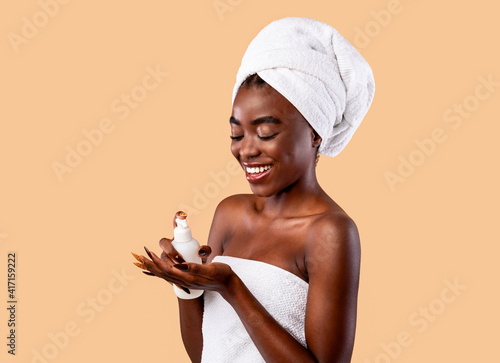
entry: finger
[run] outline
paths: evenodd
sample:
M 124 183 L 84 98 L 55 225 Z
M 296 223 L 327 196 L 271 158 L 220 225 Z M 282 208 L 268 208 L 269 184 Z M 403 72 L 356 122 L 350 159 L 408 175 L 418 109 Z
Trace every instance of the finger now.
M 144 264 L 149 270 L 158 275 L 163 276 L 174 283 L 181 285 L 183 285 L 183 282 L 187 282 L 183 278 L 182 280 L 182 276 L 177 269 L 172 269 L 172 265 L 167 262 L 162 260 L 153 252 L 147 250 L 149 255 L 152 259 L 151 263 L 147 263 L 147 259 Z
M 143 263 L 143 259 L 142 256 L 139 255 L 132 252 L 131 253 L 138 262 Z
M 159 265 L 155 264 L 155 262 L 148 259 L 144 257 L 144 265 L 147 269 L 149 273 L 153 273 L 156 276 L 164 279 L 170 283 L 176 284 L 181 286 L 186 284 L 186 275 L 182 276 L 182 273 L 176 269 L 172 268 L 172 266 L 166 262 L 158 259 L 158 257 L 153 253 L 151 253 L 153 258 L 155 258 L 159 261 Z
M 133 264 L 142 269 L 147 270 L 147 267 L 142 263 L 138 262 L 134 262 Z
M 156 265 L 161 268 L 163 267 L 164 268 L 168 267 L 168 263 L 167 262 L 160 259 L 155 253 L 150 251 L 145 247 L 146 250 L 149 256 L 155 265 Z
M 202 259 L 202 263 L 205 264 L 208 258 L 212 251 L 210 246 L 206 245 L 205 245 L 198 247 L 198 254 L 201 258 Z
M 183 263 L 181 264 L 177 264 L 173 265 L 173 267 L 184 273 L 188 273 L 195 276 L 204 278 L 205 279 L 211 281 L 213 280 L 212 275 L 213 275 L 212 266 L 193 263 Z
M 153 259 L 151 253 L 147 247 L 145 245 L 144 248 L 146 252 L 151 259 Z
M 186 263 L 182 263 L 184 264 L 174 264 L 173 267 L 181 271 L 185 272 L 189 270 L 189 265 Z
M 146 275 L 151 276 L 160 277 L 156 275 L 155 274 L 148 271 L 142 271 L 142 273 L 146 274 Z M 183 287 L 180 288 L 188 290 L 185 292 L 190 293 L 189 290 Z M 170 282 L 168 283 L 173 284 L 169 281 L 166 282 Z
M 142 265 L 150 272 L 156 275 L 157 276 L 161 276 L 162 272 L 154 262 L 144 257 Z M 141 268 L 143 267 L 139 266 L 137 267 L 141 267 Z
M 174 216 L 173 221 L 173 227 L 176 228 L 177 226 L 176 220 L 179 216 L 186 217 L 187 215 L 186 213 L 182 211 L 178 211 Z
M 158 256 L 147 249 L 147 247 L 144 247 L 149 256 L 150 256 L 151 260 L 145 257 L 141 256 L 143 261 L 142 263 L 146 268 L 148 270 L 158 276 L 163 276 L 165 271 L 168 269 L 168 263 L 158 258 Z
M 190 294 L 190 290 L 185 287 L 179 285 L 175 285 L 178 287 L 188 294 Z
M 144 246 L 144 248 L 151 259 L 154 265 L 155 265 L 161 270 L 165 270 L 169 268 L 169 263 L 159 258 L 155 253 L 150 251 L 148 248 Z
M 165 254 L 171 259 L 173 263 L 181 263 L 185 262 L 185 261 L 181 254 L 177 251 L 175 249 L 172 244 L 172 240 L 167 238 L 162 238 L 159 242 L 159 244 Z

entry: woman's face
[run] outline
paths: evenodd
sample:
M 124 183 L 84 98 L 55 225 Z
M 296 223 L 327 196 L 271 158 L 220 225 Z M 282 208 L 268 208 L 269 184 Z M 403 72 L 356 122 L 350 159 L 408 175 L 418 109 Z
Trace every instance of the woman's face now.
M 231 150 L 233 154 L 243 167 L 253 193 L 259 196 L 269 197 L 298 182 L 309 172 L 314 172 L 314 165 L 316 149 L 321 141 L 319 137 L 315 138 L 315 134 L 312 128 L 295 107 L 284 97 L 272 88 L 267 86 L 261 87 L 240 88 L 234 102 L 232 115 L 230 119 L 231 131 Z

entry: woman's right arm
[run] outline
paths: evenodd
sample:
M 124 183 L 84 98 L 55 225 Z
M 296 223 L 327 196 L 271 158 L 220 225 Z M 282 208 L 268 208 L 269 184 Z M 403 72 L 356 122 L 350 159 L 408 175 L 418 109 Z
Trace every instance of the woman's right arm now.
M 202 329 L 203 307 L 203 295 L 195 299 L 187 300 L 179 299 L 178 297 L 181 334 L 185 348 L 192 362 L 200 362 L 203 345 Z
M 203 295 L 198 298 L 189 300 L 178 299 L 180 323 L 181 335 L 186 350 L 192 362 L 200 362 L 203 345 L 202 327 L 203 315 Z M 226 229 L 224 225 L 225 218 L 223 216 L 223 202 L 221 202 L 216 209 L 210 230 L 207 244 L 210 248 L 208 252 L 202 258 L 204 264 L 207 260 L 211 261 L 214 256 L 222 254 L 222 244 Z M 169 257 L 175 257 L 175 251 L 169 241 L 167 244 L 162 238 L 160 245 Z

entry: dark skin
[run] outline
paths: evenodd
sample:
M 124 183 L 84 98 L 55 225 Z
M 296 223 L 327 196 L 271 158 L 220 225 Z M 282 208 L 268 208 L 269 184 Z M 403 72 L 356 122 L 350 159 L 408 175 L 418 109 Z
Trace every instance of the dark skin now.
M 163 238 L 159 243 L 163 251 L 160 257 L 148 252 L 149 258 L 139 257 L 148 273 L 185 288 L 217 291 L 234 308 L 254 343 L 266 362 L 350 362 L 354 343 L 360 263 L 360 247 L 358 231 L 354 222 L 322 189 L 317 182 L 315 170 L 315 154 L 322 140 L 290 102 L 269 86 L 240 89 L 235 99 L 231 119 L 231 151 L 243 167 L 254 164 L 272 166 L 268 174 L 260 180 L 249 180 L 253 194 L 232 196 L 222 201 L 217 207 L 208 238 L 208 247 L 202 248 L 204 264 L 185 263 L 172 246 L 170 239 Z M 265 262 L 289 271 L 309 283 L 305 322 L 305 334 L 308 348 L 304 347 L 275 321 L 227 264 L 211 261 L 216 255 L 225 255 Z M 203 344 L 202 332 L 203 297 L 191 300 L 179 300 L 182 338 L 192 362 L 200 362 Z

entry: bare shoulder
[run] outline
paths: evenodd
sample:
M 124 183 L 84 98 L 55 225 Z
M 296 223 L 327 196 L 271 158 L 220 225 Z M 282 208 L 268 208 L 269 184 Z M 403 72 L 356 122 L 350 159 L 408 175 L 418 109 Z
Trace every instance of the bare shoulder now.
M 224 215 L 236 213 L 243 211 L 245 207 L 246 208 L 253 203 L 255 196 L 252 194 L 238 194 L 229 196 L 222 200 L 218 205 L 215 213 L 218 214 Z
M 322 265 L 329 266 L 333 263 L 338 264 L 348 263 L 355 268 L 359 268 L 360 252 L 360 242 L 358 229 L 356 224 L 352 218 L 342 211 L 331 211 L 318 216 L 312 224 L 306 240 L 306 264 L 308 271 L 313 267 Z
M 214 256 L 222 254 L 226 240 L 228 240 L 235 231 L 234 229 L 237 225 L 236 221 L 243 216 L 245 210 L 251 206 L 253 202 L 253 194 L 238 194 L 227 197 L 220 202 L 219 203 L 215 211 L 210 230 L 208 240 L 208 244 L 212 249 L 213 253 L 209 261 L 209 263 Z
M 348 235 L 352 237 L 357 237 L 359 239 L 357 226 L 353 219 L 344 212 L 342 211 L 331 211 L 321 215 L 313 222 L 311 227 L 312 233 L 311 237 L 320 238 L 326 238 L 330 240 L 339 240 Z

